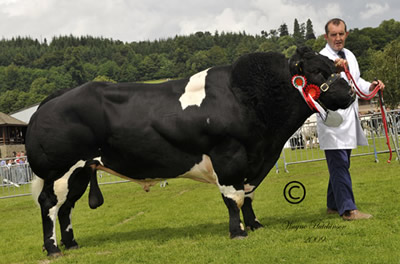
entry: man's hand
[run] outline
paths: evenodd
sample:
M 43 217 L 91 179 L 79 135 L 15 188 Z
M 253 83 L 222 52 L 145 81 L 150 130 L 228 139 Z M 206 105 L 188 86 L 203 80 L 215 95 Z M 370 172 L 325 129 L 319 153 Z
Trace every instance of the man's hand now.
M 378 81 L 373 81 L 370 86 L 369 90 L 371 91 L 375 89 L 375 88 L 379 83 L 380 89 L 381 90 L 383 91 L 385 87 L 384 83 L 380 80 L 376 80 Z
M 335 63 L 336 69 L 338 73 L 343 72 L 341 71 L 345 71 L 344 66 L 346 65 L 348 68 L 348 64 L 347 60 L 341 58 L 337 58 L 339 59 L 336 59 L 334 63 Z

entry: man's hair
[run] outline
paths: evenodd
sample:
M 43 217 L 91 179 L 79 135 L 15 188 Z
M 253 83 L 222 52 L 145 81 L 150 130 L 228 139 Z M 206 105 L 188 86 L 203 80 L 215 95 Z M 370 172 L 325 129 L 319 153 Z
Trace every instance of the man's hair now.
M 346 24 L 342 19 L 338 18 L 334 18 L 330 20 L 326 23 L 325 28 L 325 32 L 328 36 L 329 31 L 328 28 L 329 24 L 339 25 L 342 21 L 345 27 L 345 32 L 347 32 L 347 26 Z

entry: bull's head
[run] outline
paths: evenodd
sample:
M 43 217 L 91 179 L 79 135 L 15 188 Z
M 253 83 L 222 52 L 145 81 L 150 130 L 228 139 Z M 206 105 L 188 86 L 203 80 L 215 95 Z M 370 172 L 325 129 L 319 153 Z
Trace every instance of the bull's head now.
M 292 75 L 301 75 L 306 77 L 307 83 L 316 85 L 321 89 L 319 100 L 327 109 L 334 110 L 347 108 L 355 99 L 355 92 L 346 81 L 337 74 L 333 61 L 326 57 L 315 52 L 310 47 L 302 47 L 297 49 L 296 53 L 290 60 L 290 70 Z

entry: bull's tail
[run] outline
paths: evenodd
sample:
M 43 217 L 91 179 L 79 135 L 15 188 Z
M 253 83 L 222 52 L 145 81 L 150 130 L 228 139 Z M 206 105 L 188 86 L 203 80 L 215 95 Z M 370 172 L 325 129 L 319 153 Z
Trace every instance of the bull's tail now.
M 44 184 L 44 180 L 36 176 L 35 175 L 31 185 L 31 189 L 32 197 L 35 202 L 38 206 L 40 206 L 38 200 L 39 196 L 43 189 Z

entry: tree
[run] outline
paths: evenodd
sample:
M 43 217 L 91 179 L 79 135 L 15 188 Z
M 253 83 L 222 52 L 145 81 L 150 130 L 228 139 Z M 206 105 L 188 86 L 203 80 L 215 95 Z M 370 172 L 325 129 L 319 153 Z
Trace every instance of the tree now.
M 154 77 L 154 73 L 157 72 L 158 68 L 158 67 L 155 54 L 153 55 L 145 56 L 143 60 L 140 64 L 138 68 L 140 76 L 140 78 L 139 79 L 143 81 L 146 80 L 152 80 Z
M 324 35 L 320 35 L 317 39 L 316 38 L 312 45 L 313 50 L 317 52 L 321 51 L 325 46 L 326 45 L 326 41 L 324 37 Z M 310 41 L 312 40 L 307 40 Z
M 286 56 L 286 58 L 290 58 L 291 57 L 295 54 L 297 48 L 294 44 L 293 46 L 289 47 L 281 52 Z
M 278 34 L 277 30 L 271 29 L 269 33 L 269 37 L 272 38 L 278 38 Z
M 45 53 L 37 59 L 33 61 L 33 67 L 45 69 L 48 69 L 54 66 L 59 66 L 63 65 L 64 59 L 64 54 L 61 50 L 58 50 L 54 51 L 49 51 Z
M 394 40 L 385 47 L 383 51 L 370 51 L 370 60 L 374 63 L 370 63 L 370 67 L 365 73 L 366 79 L 372 80 L 376 77 L 382 80 L 385 84 L 385 88 L 384 92 L 385 98 L 385 102 L 389 107 L 393 109 L 397 109 L 400 103 L 400 40 Z
M 305 39 L 308 40 L 312 39 L 316 39 L 314 32 L 312 23 L 310 19 L 308 19 L 306 23 L 306 32 Z
M 281 51 L 282 51 L 289 48 L 290 47 L 295 45 L 295 41 L 293 37 L 289 36 L 283 36 L 285 37 L 280 37 L 278 41 L 279 47 Z
M 97 76 L 97 77 L 93 79 L 93 81 L 98 82 L 107 82 L 116 83 L 116 81 L 112 79 L 107 76 L 101 75 Z
M 294 26 L 293 37 L 295 40 L 297 46 L 299 46 L 303 44 L 305 40 L 304 39 L 305 28 L 304 23 L 300 26 L 297 19 L 295 19 L 294 22 Z
M 13 59 L 13 63 L 16 65 L 21 66 L 29 66 L 30 62 L 28 58 L 20 52 L 18 53 L 17 53 Z
M 19 68 L 14 64 L 12 64 L 5 68 L 5 85 L 7 88 L 8 89 L 17 89 L 16 84 L 19 77 Z
M 227 58 L 225 52 L 225 50 L 219 46 L 213 46 L 207 53 L 208 58 L 212 65 L 209 66 L 223 65 L 228 64 Z
M 45 97 L 55 91 L 55 84 L 53 83 L 49 83 L 47 78 L 43 77 L 39 77 L 33 81 L 31 87 L 30 92 L 36 95 L 40 95 L 44 97 Z
M 9 90 L 1 94 L 0 95 L 0 112 L 9 113 L 17 109 L 14 105 L 18 99 L 19 92 L 15 90 Z
M 133 65 L 129 63 L 124 63 L 120 68 L 118 79 L 119 82 L 132 82 L 137 80 L 138 78 L 138 72 L 137 68 Z
M 188 59 L 186 67 L 188 68 L 190 76 L 191 75 L 192 75 L 203 70 L 204 70 L 211 66 L 210 65 L 211 63 L 208 56 L 207 51 L 198 51 L 192 56 Z
M 118 77 L 120 70 L 120 69 L 116 62 L 109 60 L 107 60 L 107 61 L 99 66 L 97 75 L 101 75 L 106 76 L 114 80 L 116 80 Z
M 296 39 L 300 39 L 302 36 L 300 30 L 300 26 L 297 19 L 295 17 L 294 21 L 293 36 Z
M 389 19 L 391 20 L 383 21 L 379 26 L 379 28 L 388 33 L 389 34 L 390 34 L 392 40 L 396 39 L 399 35 L 400 37 L 400 22 L 395 21 L 394 19 Z
M 162 54 L 159 59 L 159 66 L 158 70 L 155 75 L 156 78 L 159 79 L 166 78 L 170 78 L 175 77 L 175 73 L 173 70 L 174 66 L 173 62 L 169 59 L 168 59 L 166 54 Z
M 257 51 L 263 52 L 267 52 L 271 51 L 274 52 L 278 52 L 280 47 L 279 46 L 278 41 L 275 41 L 271 39 L 267 39 L 267 40 L 261 43 Z
M 288 28 L 286 24 L 287 23 L 283 23 L 279 28 L 278 30 L 280 34 L 279 36 L 281 37 L 286 36 L 290 35 L 289 34 Z
M 69 47 L 65 50 L 64 57 L 64 64 L 67 70 L 72 77 L 75 86 L 79 85 L 83 83 L 83 62 L 81 56 L 81 51 L 79 47 Z

